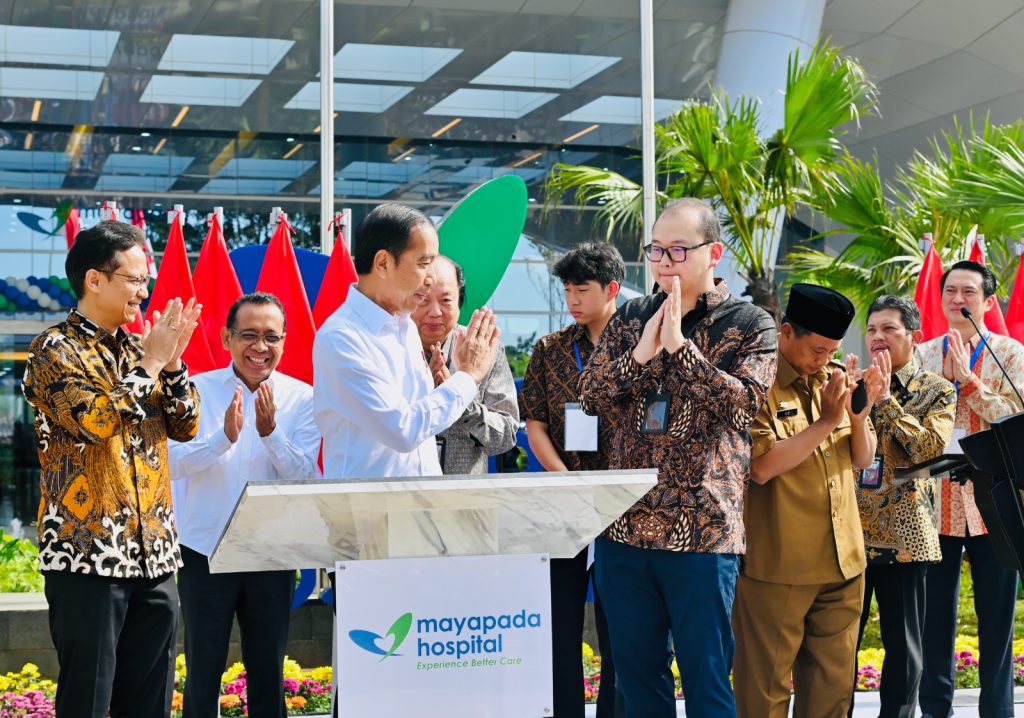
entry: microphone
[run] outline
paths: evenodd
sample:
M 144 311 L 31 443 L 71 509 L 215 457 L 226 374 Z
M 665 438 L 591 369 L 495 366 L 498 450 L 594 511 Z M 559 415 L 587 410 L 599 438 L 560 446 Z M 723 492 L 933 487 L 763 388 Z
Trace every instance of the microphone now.
M 971 324 L 978 334 L 980 340 L 988 350 L 991 356 L 992 356 L 1003 375 L 1014 391 L 1023 408 L 1024 406 L 1024 397 L 1007 372 L 996 354 L 985 338 L 983 333 L 975 321 L 970 310 L 966 307 L 961 307 L 960 312 L 963 317 L 969 320 Z

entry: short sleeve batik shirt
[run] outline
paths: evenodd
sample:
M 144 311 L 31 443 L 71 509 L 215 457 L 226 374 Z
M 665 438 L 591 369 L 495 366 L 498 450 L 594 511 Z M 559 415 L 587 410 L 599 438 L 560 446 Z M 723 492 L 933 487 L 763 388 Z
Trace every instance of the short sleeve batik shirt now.
M 185 369 L 151 378 L 139 364 L 144 354 L 139 338 L 120 329 L 112 335 L 79 313 L 71 312 L 66 321 L 43 332 L 31 344 L 23 382 L 24 395 L 35 410 L 35 425 L 41 469 L 41 499 L 38 516 L 40 569 L 44 571 L 62 571 L 118 578 L 155 578 L 175 571 L 182 564 L 173 513 L 167 456 L 167 438 L 186 442 L 197 434 L 199 415 L 199 397 Z

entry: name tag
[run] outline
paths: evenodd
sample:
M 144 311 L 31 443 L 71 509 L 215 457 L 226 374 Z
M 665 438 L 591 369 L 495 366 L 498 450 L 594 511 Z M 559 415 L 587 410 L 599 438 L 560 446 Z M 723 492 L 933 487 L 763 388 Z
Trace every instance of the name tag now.
M 590 452 L 597 451 L 598 441 L 598 417 L 584 413 L 579 403 L 565 403 L 565 419 L 564 448 L 568 451 L 585 451 Z
M 866 489 L 877 489 L 881 487 L 884 464 L 884 458 L 877 455 L 875 461 L 867 468 L 862 470 L 860 475 L 859 482 L 860 487 Z
M 780 408 L 776 413 L 776 418 L 786 418 L 794 416 L 798 414 L 798 409 L 794 407 L 792 408 Z

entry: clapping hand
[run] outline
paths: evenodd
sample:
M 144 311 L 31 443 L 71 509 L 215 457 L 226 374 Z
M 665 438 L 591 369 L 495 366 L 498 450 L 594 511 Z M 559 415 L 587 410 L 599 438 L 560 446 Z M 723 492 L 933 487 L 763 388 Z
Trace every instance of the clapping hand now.
M 470 374 L 478 384 L 483 381 L 493 365 L 501 331 L 496 324 L 496 317 L 490 309 L 482 308 L 474 312 L 468 325 L 453 353 L 453 358 L 460 371 L 464 371 Z
M 257 388 L 255 400 L 256 428 L 259 436 L 264 437 L 268 436 L 275 430 L 276 426 L 275 417 L 276 407 L 274 403 L 273 391 L 270 385 L 264 380 Z
M 242 387 L 238 386 L 224 416 L 224 432 L 226 436 L 231 443 L 235 443 L 239 437 L 244 421 L 244 416 Z

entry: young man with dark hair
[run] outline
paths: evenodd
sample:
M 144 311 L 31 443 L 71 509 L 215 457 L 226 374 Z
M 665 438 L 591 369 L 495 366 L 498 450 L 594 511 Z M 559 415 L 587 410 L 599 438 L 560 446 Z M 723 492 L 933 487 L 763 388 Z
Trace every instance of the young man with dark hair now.
M 515 446 L 519 417 L 514 379 L 502 343 L 497 343 L 492 368 L 480 383 L 476 395 L 463 414 L 454 424 L 436 435 L 443 474 L 486 474 L 488 470 L 488 457 L 502 453 Z M 462 268 L 448 257 L 440 256 L 434 261 L 434 280 L 424 300 L 410 315 L 416 325 L 435 385 L 443 384 L 458 367 L 453 355 L 453 348 L 465 338 L 465 330 L 458 326 L 458 319 L 465 300 L 465 281 Z
M 750 478 L 744 510 L 747 550 L 737 587 L 733 617 L 736 639 L 734 682 L 738 718 L 786 718 L 792 695 L 796 694 L 793 715 L 801 718 L 836 717 L 847 714 L 851 697 L 850 680 L 855 662 L 857 632 L 863 597 L 864 543 L 857 508 L 854 468 L 869 468 L 875 460 L 876 441 L 868 415 L 882 389 L 883 374 L 875 363 L 861 376 L 852 357 L 844 368 L 831 362 L 855 314 L 854 305 L 844 296 L 826 287 L 797 283 L 791 289 L 779 337 L 777 375 L 767 400 L 751 426 Z M 854 410 L 854 378 L 865 379 L 865 405 Z
M 897 478 L 897 471 L 939 456 L 951 439 L 956 401 L 953 386 L 940 376 L 922 368 L 913 351 L 922 337 L 920 315 L 913 301 L 905 297 L 888 295 L 877 298 L 869 308 L 865 338 L 871 356 L 878 359 L 882 382 L 877 404 L 871 409 L 871 419 L 877 433 L 879 465 L 859 473 L 857 499 L 866 552 L 865 590 L 858 637 L 858 649 L 871 611 L 872 595 L 876 596 L 885 658 L 882 668 L 880 718 L 913 718 L 916 714 L 917 695 L 922 673 L 922 645 L 925 617 L 925 586 L 928 567 L 941 559 L 938 532 L 933 522 L 934 479 L 926 475 L 913 478 Z
M 974 605 L 978 616 L 981 690 L 978 713 L 984 718 L 1003 718 L 1013 715 L 1013 666 L 1012 645 L 1018 573 L 1001 565 L 976 504 L 973 483 L 960 484 L 943 477 L 939 481 L 935 509 L 939 522 L 939 538 L 942 560 L 928 569 L 925 600 L 924 663 L 919 699 L 923 714 L 932 718 L 948 718 L 952 709 L 955 664 L 954 657 L 960 575 L 964 552 L 969 557 L 974 584 Z M 993 421 L 1022 410 L 1014 391 L 961 309 L 967 308 L 1015 383 L 1024 387 L 1024 347 L 1012 338 L 988 332 L 984 324 L 984 315 L 996 305 L 996 280 L 989 268 L 974 261 L 957 262 L 942 276 L 942 306 L 950 327 L 948 334 L 919 345 L 917 352 L 922 366 L 953 383 L 957 396 L 954 436 L 986 430 Z
M 590 443 L 577 444 L 566 440 L 567 423 L 579 420 L 579 378 L 604 330 L 616 310 L 616 299 L 625 275 L 625 265 L 618 251 L 610 245 L 588 243 L 576 246 L 555 263 L 552 273 L 563 282 L 566 303 L 575 323 L 543 337 L 537 342 L 528 365 L 519 398 L 520 414 L 525 418 L 530 448 L 547 471 L 608 470 L 613 423 L 605 418 L 597 419 L 589 434 Z M 584 713 L 584 702 L 581 648 L 588 575 L 588 551 L 584 550 L 573 559 L 553 559 L 551 568 L 554 715 L 569 718 L 581 718 Z M 614 665 L 607 640 L 602 640 L 602 716 L 612 714 L 615 696 Z M 599 628 L 604 628 L 603 612 L 599 600 L 595 602 Z
M 433 281 L 433 264 L 438 254 L 438 235 L 429 219 L 416 209 L 386 203 L 372 210 L 357 227 L 355 261 L 359 281 L 352 288 L 346 301 L 318 330 L 313 346 L 315 420 L 323 436 L 323 464 L 325 476 L 332 479 L 354 477 L 431 476 L 442 475 L 435 436 L 456 422 L 464 413 L 493 364 L 500 333 L 489 309 L 476 310 L 453 354 L 459 369 L 437 387 L 423 356 L 420 337 L 409 315 L 426 298 Z
M 79 234 L 66 259 L 66 272 L 80 301 L 65 321 L 41 333 L 31 344 L 23 381 L 23 392 L 34 409 L 41 472 L 41 501 L 39 515 L 39 562 L 44 576 L 50 628 L 59 663 L 56 711 L 61 718 L 106 718 L 109 709 L 111 718 L 163 718 L 170 713 L 178 605 L 173 576 L 181 564 L 167 465 L 167 440 L 189 441 L 198 429 L 199 397 L 180 358 L 198 321 L 200 307 L 174 299 L 147 324 L 141 338 L 120 328 L 135 317 L 139 305 L 148 295 L 148 266 L 141 230 L 131 225 L 106 220 Z
M 312 386 L 275 371 L 285 349 L 286 315 L 278 297 L 262 292 L 241 296 L 230 308 L 220 337 L 233 362 L 228 367 L 199 375 L 194 381 L 202 401 L 198 434 L 191 443 L 170 443 L 169 457 L 184 566 L 179 571 L 178 585 L 185 628 L 185 655 L 189 673 L 184 692 L 183 718 L 208 718 L 217 715 L 221 676 L 226 666 L 232 622 L 236 616 L 241 632 L 241 648 L 248 679 L 248 715 L 254 718 L 285 718 L 283 668 L 295 580 L 294 571 L 258 571 L 210 574 L 208 560 L 247 483 L 318 478 L 317 459 L 321 437 L 313 419 Z
M 630 717 L 669 718 L 677 714 L 666 636 L 672 634 L 688 713 L 709 718 L 735 717 L 735 703 L 729 675 L 734 653 L 730 621 L 736 577 L 745 544 L 742 514 L 749 463 L 749 427 L 764 400 L 776 370 L 776 325 L 768 313 L 734 296 L 713 272 L 724 251 L 716 214 L 707 203 L 691 198 L 667 204 L 655 223 L 650 242 L 644 249 L 660 291 L 625 303 L 609 323 L 579 383 L 583 409 L 605 422 L 615 418 L 610 441 L 610 469 L 658 468 L 658 483 L 595 541 L 595 572 L 608 620 L 619 683 Z

